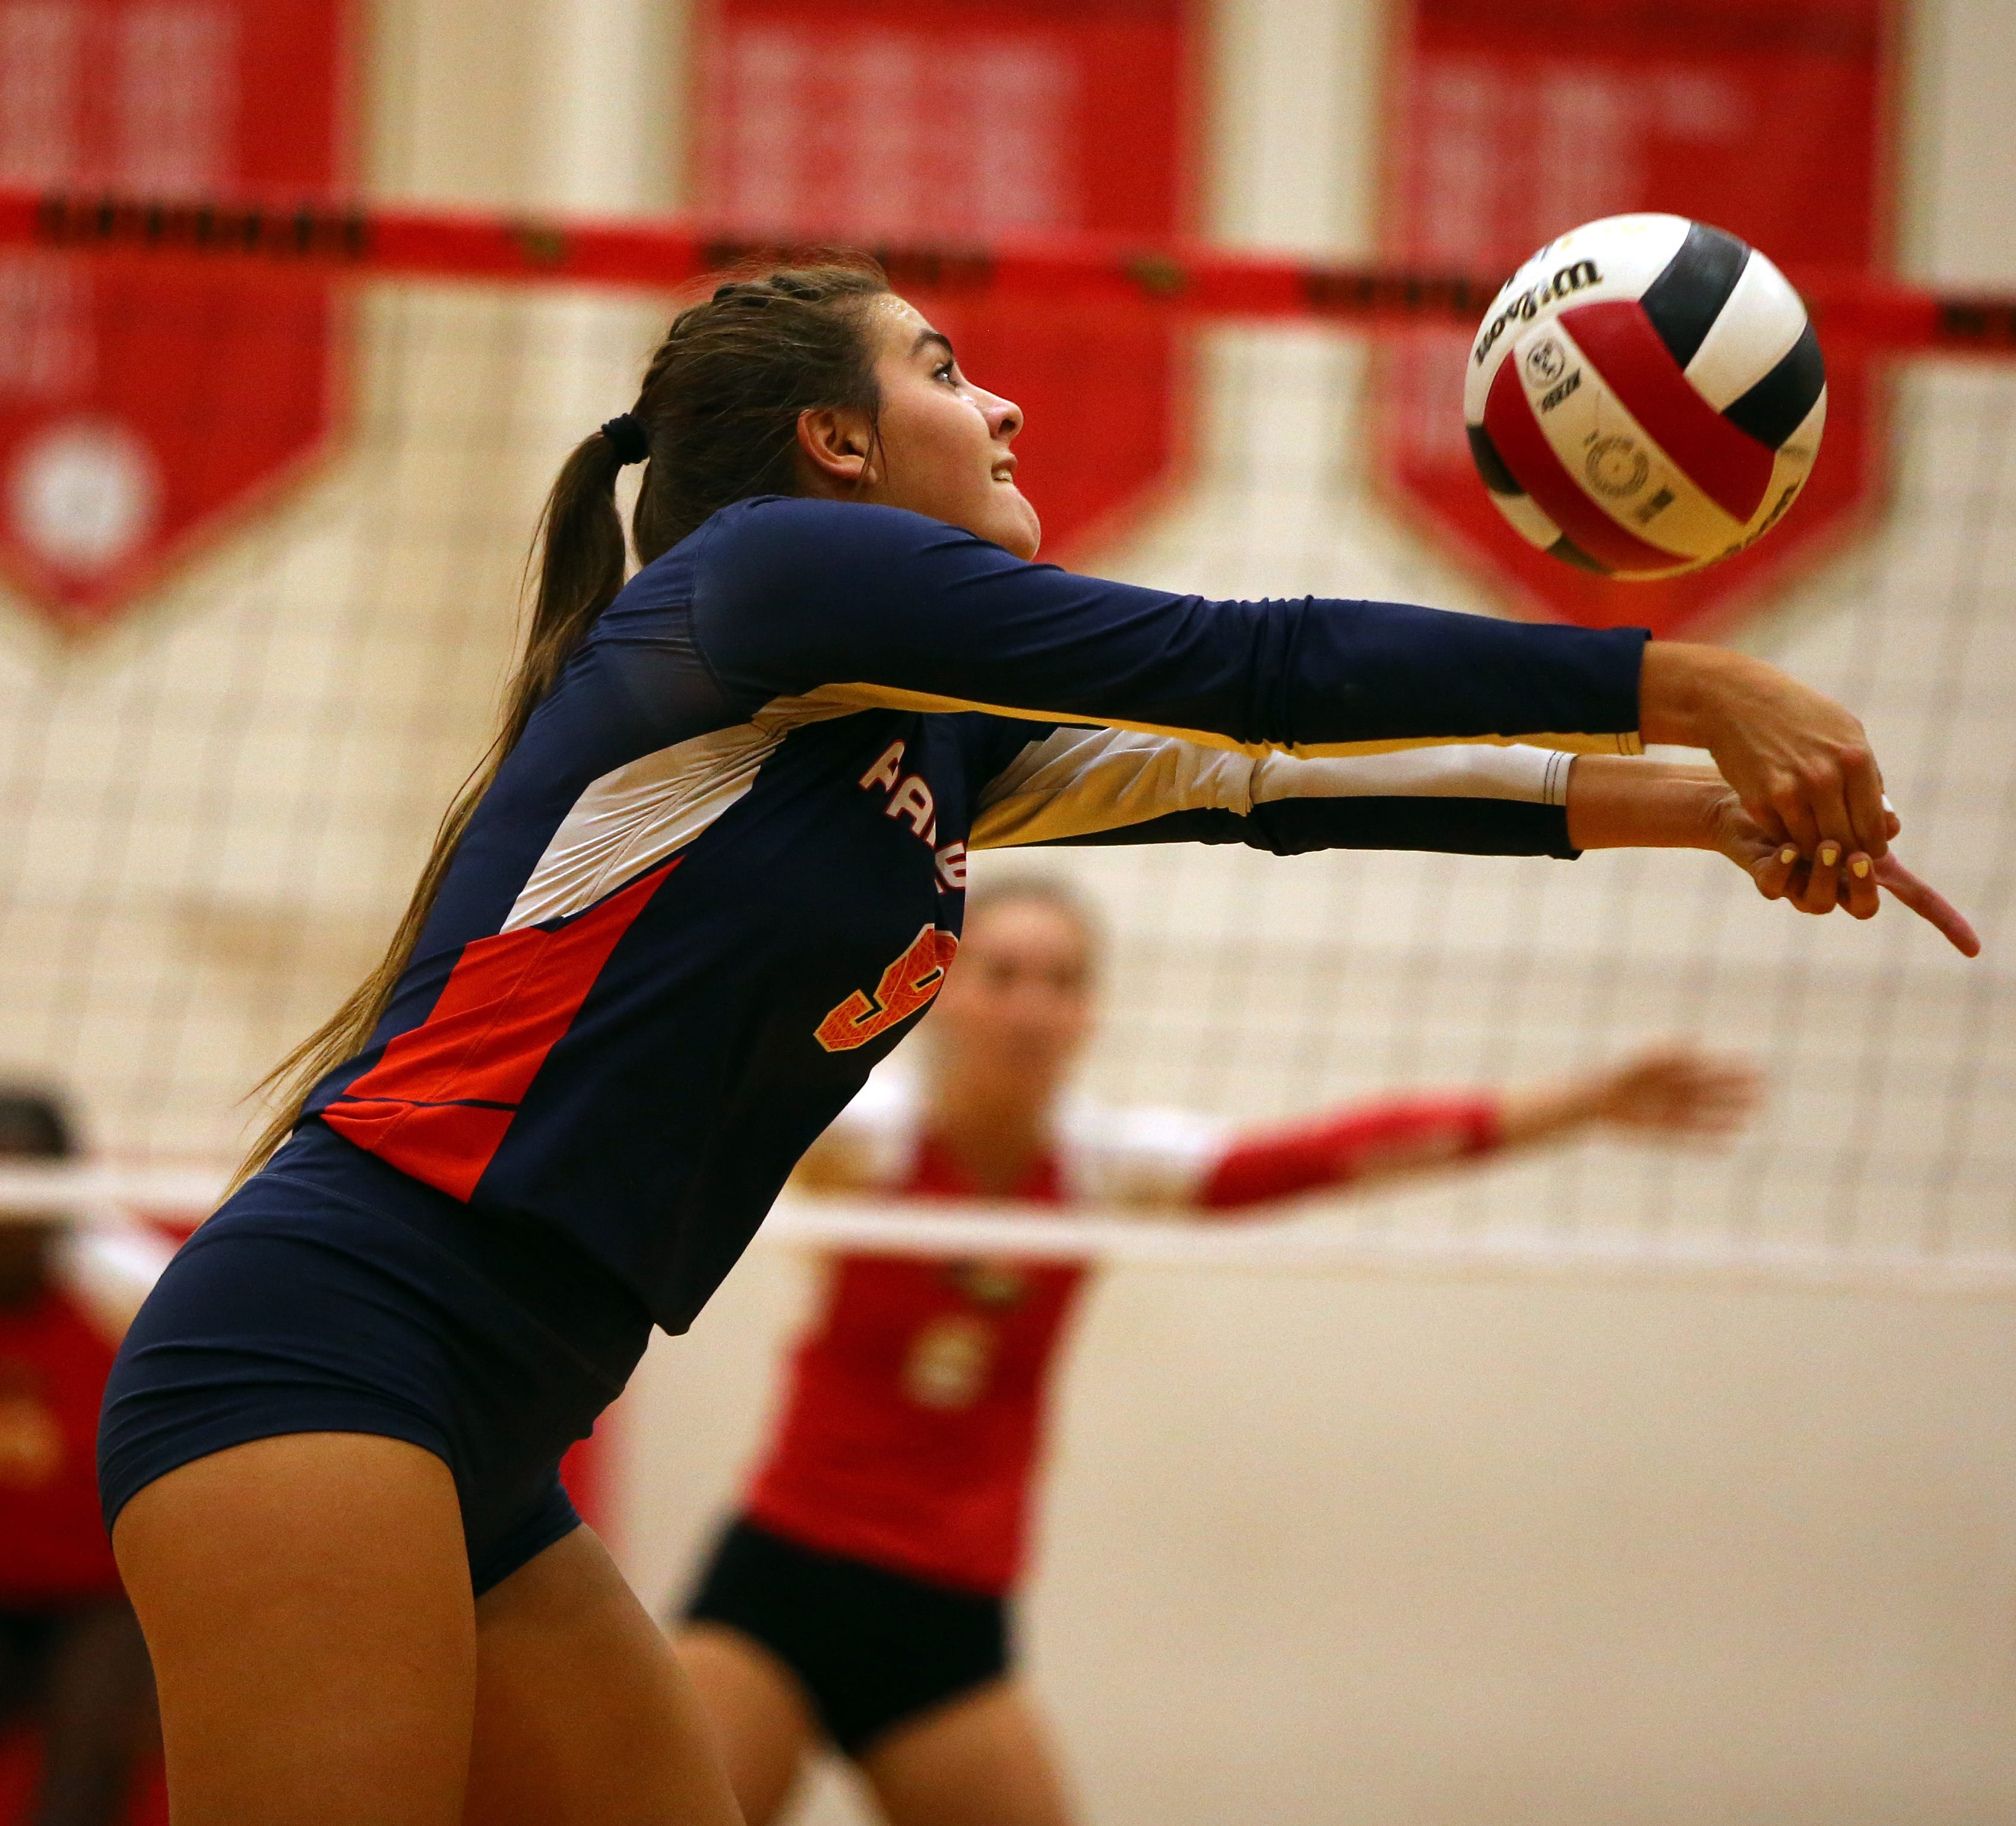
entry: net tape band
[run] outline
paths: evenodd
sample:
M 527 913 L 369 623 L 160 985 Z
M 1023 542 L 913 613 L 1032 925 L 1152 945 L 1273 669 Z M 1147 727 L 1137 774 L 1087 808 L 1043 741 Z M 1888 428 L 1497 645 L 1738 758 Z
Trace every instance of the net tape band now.
M 949 1210 L 943 1205 L 787 1195 L 764 1223 L 758 1243 L 811 1251 L 1132 1265 L 1195 1270 L 1455 1279 L 1591 1280 L 2003 1298 L 2016 1297 L 2016 1259 L 2000 1255 L 1826 1250 L 1763 1241 L 1566 1234 L 1535 1229 L 1410 1234 L 1319 1214 L 1217 1223 L 1089 1207 L 1062 1216 L 1055 1206 L 976 1201 Z M 202 1169 L 131 1170 L 89 1165 L 0 1167 L 0 1221 L 49 1219 L 111 1225 L 147 1217 L 191 1223 L 214 1208 L 224 1189 L 221 1173 Z
M 681 221 L 585 219 L 247 200 L 173 200 L 98 193 L 0 189 L 0 246 L 59 250 L 115 261 L 200 266 L 319 280 L 343 275 L 669 290 L 750 259 L 790 255 L 790 242 L 738 238 Z M 924 296 L 985 298 L 1053 308 L 1148 309 L 1196 319 L 1427 322 L 1474 326 L 1503 276 L 1313 261 L 1241 253 L 1197 243 L 1071 236 L 977 246 L 913 244 L 872 246 L 898 289 Z M 1795 270 L 1791 275 L 1827 336 L 1889 351 L 2016 355 L 2016 296 L 1942 294 L 1859 272 Z

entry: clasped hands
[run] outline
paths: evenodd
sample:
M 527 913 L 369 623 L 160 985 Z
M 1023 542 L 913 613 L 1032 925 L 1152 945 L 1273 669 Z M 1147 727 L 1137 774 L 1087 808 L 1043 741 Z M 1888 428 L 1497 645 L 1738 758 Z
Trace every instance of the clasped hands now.
M 1726 789 L 1718 848 L 1748 871 L 1766 899 L 1784 899 L 1802 912 L 1821 916 L 1841 908 L 1859 920 L 1874 917 L 1884 889 L 1940 931 L 1964 956 L 1976 956 L 1981 943 L 1969 921 L 1950 902 L 1903 863 L 1886 845 L 1902 828 L 1895 812 L 1885 812 L 1885 853 L 1873 857 L 1864 848 L 1845 850 L 1841 840 L 1831 836 L 1818 838 L 1809 853 L 1789 835 L 1777 835 L 1732 789 Z
M 1570 800 L 1571 838 L 1585 848 L 1619 842 L 1684 843 L 1718 849 L 1748 872 L 1763 896 L 1820 916 L 1841 908 L 1859 920 L 1874 917 L 1885 890 L 1940 931 L 1965 956 L 1977 956 L 1981 942 L 1966 917 L 1889 850 L 1901 824 L 1884 796 L 1881 773 L 1861 723 L 1843 707 L 1765 662 L 1723 649 L 1655 641 L 1646 649 L 1640 685 L 1641 732 L 1645 741 L 1706 748 L 1716 769 L 1660 769 L 1665 784 L 1650 793 L 1626 789 L 1622 776 L 1578 762 Z

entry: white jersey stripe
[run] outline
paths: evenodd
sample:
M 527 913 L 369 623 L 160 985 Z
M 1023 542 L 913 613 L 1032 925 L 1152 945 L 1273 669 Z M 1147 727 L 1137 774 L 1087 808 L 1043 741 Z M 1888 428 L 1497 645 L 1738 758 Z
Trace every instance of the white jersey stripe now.
M 801 697 L 772 700 L 751 720 L 657 750 L 596 779 L 583 791 L 553 836 L 500 929 L 509 932 L 578 913 L 693 841 L 751 789 L 761 767 L 795 727 L 849 714 L 846 706 L 813 704 Z
M 1391 754 L 1414 749 L 1456 745 L 1532 747 L 1573 752 L 1638 755 L 1644 751 L 1637 730 L 1610 732 L 1532 731 L 1465 737 L 1445 735 L 1318 744 L 1244 743 L 1205 730 L 1196 730 L 1118 717 L 1096 718 L 1071 712 L 1023 708 L 860 682 L 824 685 L 806 694 L 805 701 L 850 708 L 887 708 L 927 713 L 980 711 L 1008 719 L 1136 731 L 1258 758 L 1284 753 L 1298 758 L 1341 758 Z
M 1065 1204 L 1165 1210 L 1194 1205 L 1232 1140 L 1233 1129 L 1224 1121 L 1191 1112 L 1159 1107 L 1113 1108 L 1073 1097 L 1058 1110 L 1054 1141 Z M 880 1066 L 808 1154 L 799 1185 L 829 1193 L 884 1194 L 899 1190 L 914 1174 L 926 1113 L 920 1085 L 899 1061 Z
M 1219 809 L 1247 816 L 1255 805 L 1293 798 L 1385 797 L 1465 798 L 1564 805 L 1571 754 L 1523 746 L 1445 745 L 1373 755 L 1312 759 L 1268 753 L 1259 758 L 1132 731 L 1067 727 L 1025 748 L 983 792 L 968 841 L 975 850 L 1041 843 L 1114 830 L 1183 810 Z

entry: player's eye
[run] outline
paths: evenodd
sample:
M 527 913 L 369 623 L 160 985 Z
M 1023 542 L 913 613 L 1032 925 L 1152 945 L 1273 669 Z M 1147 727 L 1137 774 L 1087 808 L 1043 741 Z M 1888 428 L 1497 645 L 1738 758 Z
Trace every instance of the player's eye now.
M 943 381 L 949 384 L 956 384 L 956 372 L 955 362 L 949 358 L 938 366 L 933 371 L 934 379 Z

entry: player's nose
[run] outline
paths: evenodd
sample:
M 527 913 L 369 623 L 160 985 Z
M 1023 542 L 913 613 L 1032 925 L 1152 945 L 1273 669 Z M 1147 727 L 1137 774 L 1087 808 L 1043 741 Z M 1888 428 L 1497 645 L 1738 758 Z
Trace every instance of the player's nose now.
M 1003 444 L 1010 443 L 1023 428 L 1024 420 L 1021 409 L 1013 402 L 981 390 L 977 397 L 992 438 Z

